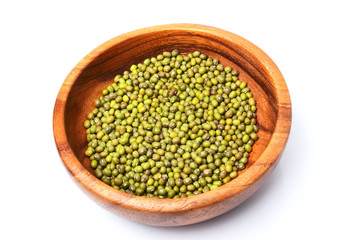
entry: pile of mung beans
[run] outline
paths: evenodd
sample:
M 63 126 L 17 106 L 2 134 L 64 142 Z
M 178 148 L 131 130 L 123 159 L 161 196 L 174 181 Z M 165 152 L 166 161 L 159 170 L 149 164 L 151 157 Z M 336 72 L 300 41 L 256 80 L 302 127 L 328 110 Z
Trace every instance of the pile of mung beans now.
M 175 198 L 186 197 L 206 192 L 222 186 L 238 176 L 238 171 L 245 168 L 253 145 L 257 138 L 256 103 L 245 81 L 239 80 L 239 72 L 228 66 L 224 67 L 217 59 L 213 59 L 198 51 L 184 55 L 177 50 L 167 51 L 154 57 L 145 59 L 143 63 L 131 66 L 129 71 L 115 77 L 112 84 L 102 91 L 102 95 L 95 102 L 95 107 L 88 115 L 84 125 L 86 129 L 88 147 L 85 153 L 91 160 L 91 166 L 95 171 L 96 177 L 112 187 L 131 194 L 155 198 Z

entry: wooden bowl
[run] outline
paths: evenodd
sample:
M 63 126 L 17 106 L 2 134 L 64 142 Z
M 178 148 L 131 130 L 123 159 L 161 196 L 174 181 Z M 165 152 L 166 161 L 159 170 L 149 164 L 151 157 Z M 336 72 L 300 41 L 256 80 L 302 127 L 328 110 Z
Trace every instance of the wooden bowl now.
M 207 26 L 188 24 L 175 24 L 151 27 L 130 32 L 114 38 L 99 46 L 82 59 L 69 74 L 65 80 L 60 90 L 55 104 L 53 120 L 53 130 L 58 151 L 63 163 L 75 181 L 82 190 L 97 203 L 115 214 L 134 221 L 150 225 L 165 226 L 187 225 L 207 220 L 229 211 L 240 204 L 255 192 L 267 179 L 278 163 L 287 142 L 291 125 L 291 104 L 288 89 L 283 77 L 276 65 L 261 49 L 243 38 L 227 31 Z M 240 172 L 238 177 L 217 189 L 191 197 L 179 199 L 152 199 L 124 193 L 107 185 L 95 177 L 88 158 L 84 155 L 87 145 L 85 129 L 83 125 L 87 115 L 94 107 L 94 100 L 100 96 L 102 90 L 112 83 L 115 75 L 123 73 L 134 63 L 139 63 L 148 57 L 155 56 L 163 51 L 177 49 L 184 54 L 198 50 L 213 58 L 218 58 L 223 65 L 230 66 L 240 71 L 240 79 L 246 81 L 257 103 L 257 118 L 259 129 L 258 135 L 259 139 L 254 145 L 246 169 Z

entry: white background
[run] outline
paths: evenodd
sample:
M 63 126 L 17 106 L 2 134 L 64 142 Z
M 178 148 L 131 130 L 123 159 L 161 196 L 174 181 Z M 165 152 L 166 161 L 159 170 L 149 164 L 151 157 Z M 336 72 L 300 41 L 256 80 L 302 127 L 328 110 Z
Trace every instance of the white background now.
M 0 6 L 0 115 L 1 130 L 0 157 L 0 239 L 232 239 L 349 239 L 348 226 L 349 207 L 348 186 L 349 160 L 348 153 L 349 121 L 348 117 L 349 73 L 349 7 L 342 1 L 179 1 L 34 1 L 1 1 Z M 288 144 L 280 163 L 272 175 L 259 191 L 237 208 L 221 216 L 203 223 L 182 227 L 168 228 L 152 227 L 134 223 L 111 214 L 94 203 L 77 188 L 62 165 L 55 146 L 52 129 L 52 118 L 55 99 L 61 85 L 71 69 L 89 52 L 102 43 L 116 36 L 140 28 L 163 24 L 184 22 L 209 25 L 233 32 L 251 41 L 265 51 L 279 67 L 287 82 L 292 99 L 293 115 L 292 128 Z

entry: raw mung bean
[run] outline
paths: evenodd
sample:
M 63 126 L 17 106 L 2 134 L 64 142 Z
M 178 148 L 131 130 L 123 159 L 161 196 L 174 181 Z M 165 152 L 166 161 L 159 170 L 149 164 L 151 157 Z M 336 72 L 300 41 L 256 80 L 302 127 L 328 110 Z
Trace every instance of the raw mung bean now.
M 91 166 L 95 171 L 96 177 L 115 188 L 136 195 L 155 198 L 177 198 L 191 196 L 215 189 L 237 177 L 239 171 L 247 168 L 249 155 L 256 140 L 258 129 L 256 117 L 257 104 L 246 82 L 239 78 L 239 72 L 231 67 L 220 64 L 218 59 L 213 59 L 199 51 L 183 55 L 176 49 L 145 59 L 142 63 L 131 65 L 130 70 L 116 76 L 113 83 L 103 90 L 101 95 L 94 103 L 94 109 L 87 115 L 87 119 L 83 124 L 86 129 L 88 146 L 85 155 L 91 159 Z

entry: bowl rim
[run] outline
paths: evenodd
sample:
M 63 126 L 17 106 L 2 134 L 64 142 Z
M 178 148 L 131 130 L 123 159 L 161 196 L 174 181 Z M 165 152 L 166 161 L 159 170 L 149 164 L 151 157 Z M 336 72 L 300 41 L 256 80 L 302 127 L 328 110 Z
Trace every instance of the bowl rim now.
M 137 211 L 159 213 L 176 213 L 189 211 L 203 208 L 213 204 L 221 202 L 240 194 L 260 179 L 276 165 L 286 145 L 290 133 L 292 118 L 291 100 L 286 83 L 281 73 L 276 65 L 267 54 L 258 47 L 244 38 L 240 36 L 222 29 L 205 25 L 181 23 L 179 24 L 169 24 L 143 28 L 126 33 L 113 38 L 98 46 L 87 55 L 73 68 L 64 81 L 58 93 L 54 108 L 53 121 L 53 129 L 56 146 L 61 159 L 66 168 L 78 183 L 95 196 L 124 208 L 131 209 Z M 160 32 L 166 30 L 181 30 L 206 33 L 217 36 L 243 48 L 252 58 L 261 63 L 264 70 L 274 82 L 276 93 L 278 110 L 275 128 L 268 145 L 255 163 L 249 167 L 249 169 L 238 177 L 239 181 L 231 181 L 214 190 L 191 197 L 176 199 L 156 199 L 143 197 L 125 193 L 110 186 L 104 183 L 98 179 L 86 169 L 83 166 L 77 158 L 69 145 L 64 122 L 65 109 L 70 90 L 81 73 L 98 55 L 116 45 L 130 38 L 145 34 Z

